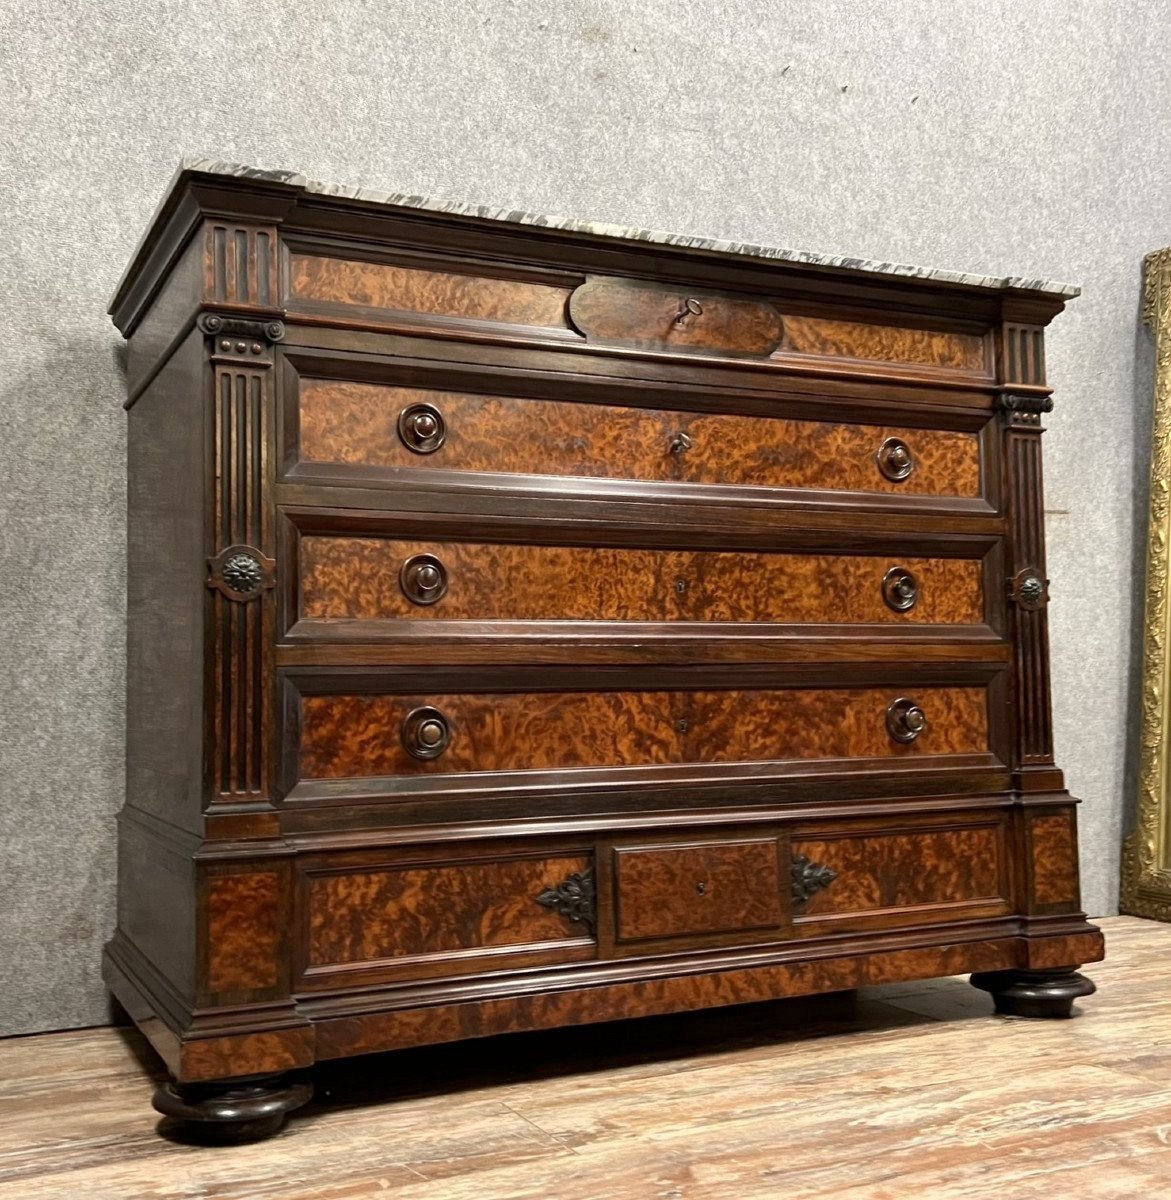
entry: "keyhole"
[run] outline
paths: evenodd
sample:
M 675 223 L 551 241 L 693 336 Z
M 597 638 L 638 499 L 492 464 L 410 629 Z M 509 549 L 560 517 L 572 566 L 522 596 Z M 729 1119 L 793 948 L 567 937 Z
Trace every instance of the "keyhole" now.
M 696 890 L 699 895 L 705 895 L 707 890 L 706 882 L 700 881 L 696 883 Z
M 676 579 L 675 584 L 675 590 L 677 594 L 682 595 L 686 593 L 688 589 L 688 581 L 681 577 Z

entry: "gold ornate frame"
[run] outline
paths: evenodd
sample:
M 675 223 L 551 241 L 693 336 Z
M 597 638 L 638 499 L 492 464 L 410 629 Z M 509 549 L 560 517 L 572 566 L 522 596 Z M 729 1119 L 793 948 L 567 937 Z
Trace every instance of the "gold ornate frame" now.
M 1171 704 L 1171 606 L 1168 602 L 1171 537 L 1171 250 L 1171 246 L 1147 255 L 1144 261 L 1144 320 L 1155 337 L 1155 380 L 1144 630 L 1142 722 L 1136 826 L 1124 844 L 1122 863 L 1121 910 L 1132 914 L 1171 922 Z

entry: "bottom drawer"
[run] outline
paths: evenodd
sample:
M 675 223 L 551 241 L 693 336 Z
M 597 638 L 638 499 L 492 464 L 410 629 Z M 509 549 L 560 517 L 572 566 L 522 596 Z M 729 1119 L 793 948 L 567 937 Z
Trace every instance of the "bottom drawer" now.
M 908 816 L 640 831 L 572 838 L 472 842 L 307 855 L 298 861 L 298 988 L 314 990 L 648 956 L 783 942 L 999 916 L 1010 912 L 1010 858 L 1004 812 L 996 809 Z
M 905 822 L 860 827 L 858 823 L 798 827 L 792 841 L 795 934 L 806 937 L 859 930 L 1003 915 L 1011 910 L 1005 819 L 1001 813 L 991 812 L 981 815 L 967 814 L 908 827 Z

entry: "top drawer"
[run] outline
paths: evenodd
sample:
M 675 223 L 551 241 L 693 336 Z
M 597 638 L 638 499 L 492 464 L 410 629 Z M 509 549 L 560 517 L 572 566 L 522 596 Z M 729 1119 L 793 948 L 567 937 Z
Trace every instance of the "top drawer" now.
M 401 261 L 357 259 L 309 248 L 288 248 L 285 303 L 288 313 L 385 328 L 438 331 L 485 340 L 504 338 L 564 345 L 571 342 L 597 349 L 745 360 L 781 366 L 802 361 L 868 371 L 879 365 L 918 377 L 927 374 L 964 378 L 991 378 L 990 340 L 968 321 L 962 329 L 923 328 L 849 316 L 811 315 L 766 292 L 721 290 L 659 262 L 659 274 L 675 278 L 644 278 L 596 274 L 569 266 L 558 269 L 512 264 L 493 267 L 430 255 L 405 255 Z

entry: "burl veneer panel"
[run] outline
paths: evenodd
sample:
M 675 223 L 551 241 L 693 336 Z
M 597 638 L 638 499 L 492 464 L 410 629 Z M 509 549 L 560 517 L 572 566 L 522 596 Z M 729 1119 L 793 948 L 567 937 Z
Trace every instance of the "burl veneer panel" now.
M 308 695 L 301 700 L 300 777 L 327 778 L 477 771 L 538 770 L 581 767 L 799 759 L 832 759 L 984 753 L 988 750 L 987 692 L 979 687 L 923 687 L 910 696 L 924 708 L 930 725 L 914 743 L 893 741 L 886 728 L 886 709 L 899 693 L 884 689 L 563 692 L 426 695 Z M 401 743 L 400 726 L 407 713 L 420 706 L 437 706 L 451 726 L 451 743 L 439 759 L 419 761 Z
M 597 277 L 589 280 L 571 294 L 569 311 L 572 322 L 591 341 L 609 342 L 647 348 L 768 356 L 781 342 L 782 324 L 779 312 L 768 302 L 674 289 L 656 287 L 625 279 Z
M 1046 815 L 1031 817 L 1028 827 L 1032 861 L 1033 899 L 1036 904 L 1046 906 L 1076 905 L 1079 897 L 1076 831 L 1073 814 L 1067 810 Z
M 833 838 L 796 838 L 792 844 L 793 856 L 802 855 L 837 872 L 837 879 L 797 908 L 795 918 L 1000 898 L 1002 891 L 1002 830 L 998 824 L 957 829 L 868 835 Z
M 984 338 L 980 336 L 789 315 L 785 317 L 785 349 L 805 353 L 865 360 L 930 366 L 970 372 L 984 372 L 987 364 Z
M 311 875 L 308 885 L 308 957 L 312 966 L 429 955 L 486 947 L 534 944 L 576 938 L 590 940 L 587 929 L 536 903 L 536 897 L 574 874 L 588 870 L 592 861 L 584 855 L 391 868 Z
M 617 939 L 623 941 L 778 927 L 784 921 L 777 838 L 712 841 L 694 845 L 671 845 L 619 848 L 614 852 L 617 901 Z
M 675 411 L 493 396 L 303 377 L 300 384 L 300 447 L 304 461 L 382 467 L 575 476 L 600 478 L 974 497 L 980 496 L 979 440 L 974 433 Z M 446 424 L 446 441 L 432 453 L 421 455 L 408 450 L 397 434 L 400 410 L 417 402 L 437 406 Z M 916 465 L 902 483 L 884 478 L 875 457 L 885 439 L 899 437 L 910 449 Z M 690 439 L 690 447 L 678 453 L 680 434 Z
M 358 307 L 412 312 L 472 319 L 503 324 L 566 328 L 566 305 L 572 289 L 531 282 L 372 262 L 365 262 L 294 253 L 290 257 L 290 297 Z
M 546 1028 L 756 1002 L 782 997 L 852 989 L 871 984 L 1012 967 L 1019 962 L 1019 940 L 1006 938 L 804 962 L 794 962 L 705 974 L 692 974 L 608 984 L 571 991 L 549 992 L 326 1020 L 316 1025 L 318 1058 L 326 1059 L 527 1029 Z
M 207 885 L 207 982 L 210 990 L 217 993 L 275 987 L 278 981 L 280 879 L 276 872 L 253 872 L 249 873 L 211 875 Z
M 403 540 L 309 535 L 300 539 L 300 617 L 306 619 L 695 621 L 700 622 L 980 624 L 984 620 L 980 563 L 972 560 L 677 551 Z M 406 598 L 398 577 L 404 561 L 417 554 L 432 554 L 445 566 L 448 583 L 446 594 L 434 604 L 419 605 Z M 919 596 L 912 610 L 897 613 L 882 598 L 882 578 L 895 565 L 910 571 L 919 582 Z

